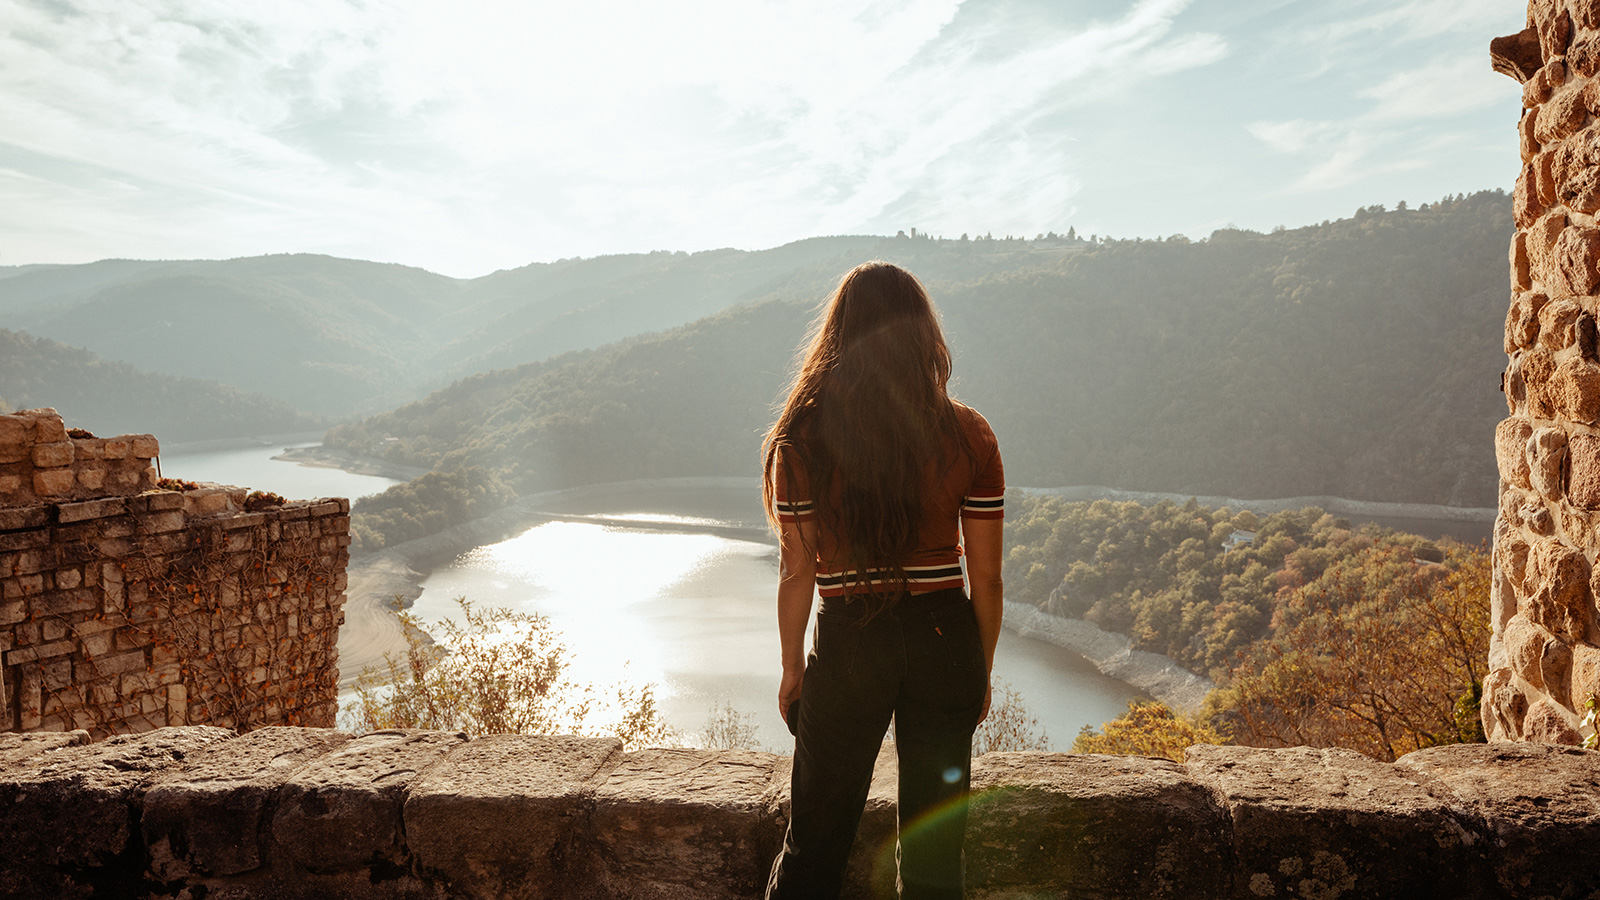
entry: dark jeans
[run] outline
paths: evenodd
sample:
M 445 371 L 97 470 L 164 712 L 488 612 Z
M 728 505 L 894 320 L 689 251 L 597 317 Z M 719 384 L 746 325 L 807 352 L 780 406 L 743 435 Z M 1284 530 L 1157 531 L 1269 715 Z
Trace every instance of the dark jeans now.
M 971 602 L 959 588 L 904 597 L 885 610 L 882 597 L 824 601 L 819 613 L 801 694 L 792 780 L 792 812 L 783 848 L 773 866 L 766 896 L 777 900 L 836 898 L 870 785 L 874 761 L 892 716 L 899 762 L 899 887 L 904 900 L 964 897 L 962 853 L 970 778 L 971 740 L 987 687 L 984 655 Z

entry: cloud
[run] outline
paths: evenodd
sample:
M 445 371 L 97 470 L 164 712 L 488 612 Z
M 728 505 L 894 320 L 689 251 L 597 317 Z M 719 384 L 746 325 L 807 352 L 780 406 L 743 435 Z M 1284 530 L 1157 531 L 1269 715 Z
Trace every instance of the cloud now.
M 1415 161 L 1424 119 L 1465 134 L 1464 118 L 1490 110 L 1501 88 L 1473 73 L 1468 54 L 1427 44 L 1429 28 L 1477 48 L 1505 15 L 1488 1 L 1314 4 L 1251 0 L 1225 8 L 1183 0 L 885 0 L 705 0 L 687 5 L 614 0 L 549 5 L 498 0 L 284 0 L 248 6 L 216 0 L 75 0 L 69 3 L 0 3 L 0 168 L 0 246 L 9 261 L 83 260 L 99 255 L 213 256 L 299 249 L 400 261 L 462 275 L 554 257 L 649 249 L 772 245 L 808 235 L 912 227 L 938 232 L 1059 230 L 1087 191 L 1103 191 L 1098 216 L 1128 208 L 1154 218 L 1132 230 L 1182 231 L 1168 197 L 1138 194 L 1253 166 L 1232 139 L 1299 167 L 1276 191 L 1356 186 L 1370 172 Z M 1135 152 L 1166 187 L 1143 186 L 1120 172 Z M 1257 171 L 1239 174 L 1259 192 Z

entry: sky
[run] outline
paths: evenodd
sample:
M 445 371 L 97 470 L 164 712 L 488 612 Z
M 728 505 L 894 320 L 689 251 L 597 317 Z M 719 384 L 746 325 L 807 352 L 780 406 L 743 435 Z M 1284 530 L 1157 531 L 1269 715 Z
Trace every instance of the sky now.
M 1523 28 L 1526 6 L 1510 0 L 746 0 L 455 0 L 270 0 L 0 0 L 0 265 L 86 262 L 104 258 L 216 258 L 305 251 L 412 265 L 461 278 L 566 257 L 658 250 L 758 249 L 818 235 L 920 231 L 948 237 L 1066 231 L 1122 237 L 1203 236 L 1222 226 L 1267 230 L 1349 216 L 1362 205 L 1430 202 L 1451 194 L 1511 186 L 1517 171 L 1518 84 L 1489 70 L 1488 40 Z

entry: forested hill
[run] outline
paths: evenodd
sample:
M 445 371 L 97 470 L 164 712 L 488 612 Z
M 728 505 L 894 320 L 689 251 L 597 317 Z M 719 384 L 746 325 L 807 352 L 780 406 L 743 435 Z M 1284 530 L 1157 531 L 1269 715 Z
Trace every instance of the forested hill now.
M 1010 483 L 1040 486 L 1083 484 L 1249 498 L 1323 494 L 1357 499 L 1485 506 L 1495 502 L 1492 426 L 1504 413 L 1497 387 L 1506 289 L 1505 250 L 1511 226 L 1509 198 L 1497 190 L 1402 210 L 1363 209 L 1350 219 L 1270 234 L 1225 230 L 1204 241 L 1116 241 L 1069 253 L 1043 253 L 991 275 L 971 263 L 1002 242 L 886 241 L 877 252 L 923 275 L 943 312 L 956 358 L 955 392 L 987 415 L 1002 440 Z M 807 302 L 779 301 L 732 309 L 670 332 L 465 379 L 417 403 L 329 432 L 330 443 L 446 471 L 471 466 L 519 493 L 570 484 L 662 476 L 756 473 L 759 441 L 821 290 Z
M 279 398 L 295 406 L 334 416 L 378 410 L 415 399 L 460 377 L 682 325 L 737 303 L 775 296 L 806 297 L 848 261 L 871 255 L 884 237 L 818 237 L 760 251 L 657 252 L 538 263 L 473 279 L 455 279 L 411 267 L 303 254 L 232 259 L 164 262 L 117 260 L 70 266 L 41 265 L 0 271 L 0 326 L 22 329 L 152 371 L 208 379 Z M 1008 256 L 997 241 L 981 265 L 993 269 Z
M 57 407 L 69 426 L 84 428 L 103 436 L 127 433 L 153 433 L 167 443 L 253 435 L 280 434 L 314 430 L 325 425 L 327 420 L 298 411 L 276 400 L 205 381 L 146 373 L 126 364 L 105 362 L 86 350 L 0 328 L 0 413 L 43 406 Z

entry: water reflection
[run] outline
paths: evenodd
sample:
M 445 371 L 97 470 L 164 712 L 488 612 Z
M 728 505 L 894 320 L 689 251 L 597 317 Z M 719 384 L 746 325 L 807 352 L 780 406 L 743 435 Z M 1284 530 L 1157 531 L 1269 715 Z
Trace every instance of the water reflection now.
M 635 683 L 656 683 L 663 712 L 674 727 L 690 735 L 702 728 L 712 708 L 727 702 L 741 713 L 755 716 L 759 739 L 775 750 L 788 744 L 788 734 L 775 710 L 779 649 L 774 619 L 775 554 L 769 545 L 700 534 L 599 526 L 585 523 L 550 522 L 501 543 L 478 548 L 429 576 L 413 611 L 427 622 L 460 616 L 454 597 L 548 616 L 574 654 L 573 675 L 577 680 L 611 684 L 621 676 Z M 1041 642 L 1004 635 L 995 676 L 1015 684 L 1058 748 L 1066 749 L 1082 724 L 1096 725 L 1120 713 L 1133 693 L 1125 684 L 1103 676 L 1079 656 Z M 660 521 L 665 517 L 643 512 L 630 517 Z

